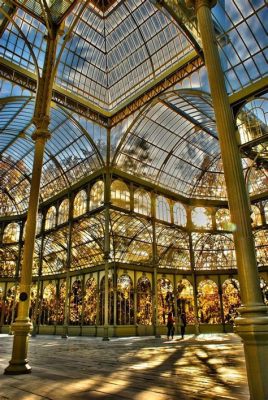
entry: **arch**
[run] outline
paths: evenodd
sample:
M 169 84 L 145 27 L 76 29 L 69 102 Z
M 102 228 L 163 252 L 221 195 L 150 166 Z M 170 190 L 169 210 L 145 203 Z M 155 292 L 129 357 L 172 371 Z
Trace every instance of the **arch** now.
M 144 273 L 138 280 L 137 283 L 137 324 L 142 325 L 152 325 L 153 312 L 152 305 L 152 292 L 151 283 Z
M 189 281 L 188 279 L 183 278 L 178 282 L 177 287 L 177 305 L 178 313 L 179 315 L 182 311 L 186 313 L 186 318 L 187 324 L 193 324 L 195 323 L 194 302 L 194 295 L 193 286 Z
M 216 222 L 216 226 L 218 230 L 232 230 L 231 227 L 231 218 L 229 209 L 222 208 L 218 210 L 215 215 Z
M 18 223 L 14 222 L 13 222 L 11 223 L 10 223 L 5 227 L 3 237 L 3 243 L 16 243 L 19 241 L 20 231 L 20 226 Z
M 94 325 L 96 324 L 97 316 L 97 300 L 98 292 L 96 279 L 92 277 L 88 278 L 85 284 L 84 306 L 84 317 L 83 324 L 86 325 Z
M 199 322 L 202 323 L 214 324 L 221 323 L 220 303 L 220 299 L 217 284 L 211 280 L 207 279 L 200 282 L 197 289 L 198 295 L 197 293 L 198 312 Z
M 136 189 L 134 193 L 134 211 L 141 214 L 148 216 L 151 216 L 151 198 L 150 194 L 143 189 Z
M 95 209 L 103 205 L 104 201 L 104 182 L 100 180 L 99 180 L 91 187 L 90 194 L 89 199 L 90 197 L 90 201 L 89 205 L 90 209 L 91 210 Z
M 83 215 L 87 210 L 87 194 L 85 190 L 80 190 L 76 195 L 74 199 L 73 208 L 73 216 L 76 217 Z
M 240 285 L 238 281 L 238 280 L 231 278 L 226 280 L 225 281 L 222 285 L 222 295 L 223 307 L 224 317 L 225 323 L 231 323 L 231 325 L 234 321 L 234 318 L 238 315 L 237 310 L 241 305 Z
M 168 201 L 165 197 L 161 196 L 157 196 L 156 201 L 156 218 L 167 222 L 171 222 L 171 216 L 170 205 Z
M 56 225 L 56 208 L 55 206 L 51 206 L 48 210 L 46 214 L 45 225 L 45 230 L 48 230 L 54 228 Z
M 186 226 L 187 222 L 187 216 L 185 207 L 180 203 L 179 204 L 178 202 L 173 205 L 173 213 L 174 223 L 181 226 Z
M 192 209 L 191 213 L 191 217 L 193 225 L 197 228 L 210 229 L 212 228 L 212 221 L 211 216 L 208 210 L 204 207 L 196 207 Z
M 130 209 L 130 193 L 128 187 L 123 181 L 119 180 L 114 180 L 111 185 L 111 200 L 112 204 L 118 207 L 126 209 Z
M 133 283 L 131 277 L 127 274 L 123 274 L 118 278 L 117 285 L 117 325 L 129 325 L 134 323 L 134 296 Z
M 69 203 L 69 199 L 64 199 L 60 204 L 58 211 L 58 225 L 60 225 L 68 221 L 69 219 L 69 208 L 70 204 Z
M 171 312 L 175 315 L 174 299 L 173 286 L 170 280 L 166 278 L 160 278 L 157 282 L 158 305 L 158 321 L 160 325 L 166 325 L 168 313 Z

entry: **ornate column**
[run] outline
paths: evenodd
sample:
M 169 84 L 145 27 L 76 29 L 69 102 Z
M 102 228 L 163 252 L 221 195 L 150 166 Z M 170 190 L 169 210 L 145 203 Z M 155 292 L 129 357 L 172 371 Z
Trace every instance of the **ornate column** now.
M 29 318 L 30 292 L 32 279 L 32 269 L 37 217 L 41 176 L 44 152 L 46 141 L 51 137 L 48 128 L 51 103 L 52 86 L 53 82 L 52 77 L 52 71 L 55 60 L 57 40 L 56 28 L 51 30 L 50 34 L 47 38 L 47 45 L 43 70 L 43 74 L 40 80 L 37 92 L 35 110 L 33 120 L 36 129 L 32 137 L 35 143 L 34 156 L 30 194 L 28 208 L 24 250 L 20 283 L 20 294 L 19 301 L 18 316 L 15 322 L 12 326 L 14 333 L 14 337 L 12 357 L 8 366 L 5 370 L 5 374 L 25 374 L 31 371 L 27 356 L 28 352 L 28 342 L 29 334 L 32 329 L 32 324 Z
M 231 218 L 236 227 L 234 235 L 238 272 L 241 288 L 242 306 L 239 310 L 241 316 L 235 320 L 236 331 L 243 341 L 244 347 L 250 393 L 252 400 L 268 400 L 268 371 L 267 367 L 268 353 L 268 320 L 267 307 L 263 304 L 258 276 L 254 242 L 251 227 L 249 201 L 242 169 L 241 160 L 235 134 L 235 125 L 229 103 L 223 76 L 210 9 L 216 4 L 216 0 L 187 0 L 188 6 L 194 6 L 197 17 L 205 60 L 210 86 L 219 138 L 226 183 Z

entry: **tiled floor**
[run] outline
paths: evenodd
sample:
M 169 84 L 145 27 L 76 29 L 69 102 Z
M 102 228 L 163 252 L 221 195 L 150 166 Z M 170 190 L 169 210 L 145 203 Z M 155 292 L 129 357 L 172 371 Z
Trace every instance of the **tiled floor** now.
M 249 400 L 243 351 L 240 339 L 233 334 L 209 334 L 197 336 L 189 335 L 183 340 L 176 338 L 172 341 L 167 341 L 163 336 L 160 340 L 153 337 L 112 338 L 108 343 L 99 338 L 73 337 L 64 340 L 57 336 L 39 336 L 30 339 L 29 352 L 29 357 L 32 373 L 28 375 L 2 375 L 10 359 L 13 338 L 7 335 L 0 335 L 0 400 L 37 400 L 42 399 L 65 400 L 82 400 L 86 399 L 95 400 L 119 400 L 123 399 L 144 400 L 194 399 L 203 400 L 216 400 L 220 399 Z

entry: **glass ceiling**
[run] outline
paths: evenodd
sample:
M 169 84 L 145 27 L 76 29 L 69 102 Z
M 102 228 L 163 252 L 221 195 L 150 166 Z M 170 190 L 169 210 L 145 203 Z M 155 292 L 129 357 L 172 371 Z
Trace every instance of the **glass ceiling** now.
M 151 85 L 158 79 L 164 76 L 188 54 L 195 48 L 179 24 L 165 11 L 149 0 L 126 0 L 115 2 L 104 2 L 104 8 L 94 2 L 80 2 L 71 7 L 65 20 L 64 33 L 59 42 L 58 53 L 60 59 L 56 81 L 61 88 L 85 98 L 93 104 L 107 111 L 112 111 L 120 107 L 134 95 L 141 93 L 147 85 Z M 232 93 L 239 90 L 267 74 L 267 28 L 264 23 L 268 18 L 268 11 L 263 1 L 228 1 L 220 0 L 212 10 L 228 92 Z M 17 9 L 14 19 L 16 25 L 9 23 L 4 31 L 1 39 L 0 56 L 34 72 L 36 67 L 28 46 L 18 30 L 19 27 L 31 45 L 39 67 L 42 68 L 44 56 L 46 28 L 39 2 L 31 0 L 22 4 L 28 12 Z M 72 1 L 52 2 L 50 12 L 56 22 L 60 18 L 56 10 L 58 4 L 62 5 L 62 16 Z M 39 19 L 33 18 L 34 14 L 38 15 Z
M 199 43 L 198 30 L 187 35 L 191 26 L 188 22 L 190 13 L 183 17 L 184 26 L 155 1 L 142 0 L 74 2 L 69 0 L 47 2 L 49 10 L 45 14 L 43 1 L 30 0 L 6 1 L 0 0 L 0 60 L 21 69 L 27 74 L 42 74 L 50 16 L 54 24 L 61 24 L 62 34 L 59 40 L 57 52 L 58 68 L 55 80 L 55 87 L 65 91 L 71 96 L 78 96 L 90 107 L 105 115 L 120 110 L 140 95 L 196 56 L 193 35 Z M 163 93 L 136 113 L 111 130 L 111 150 L 113 166 L 129 173 L 136 175 L 188 198 L 191 197 L 226 200 L 226 191 L 213 110 L 209 94 L 199 90 L 206 85 L 202 82 L 191 90 L 178 89 L 178 85 Z M 219 0 L 212 12 L 228 93 L 232 94 L 259 82 L 267 76 L 267 30 L 268 10 L 263 1 Z M 105 129 L 60 107 L 53 104 L 50 127 L 53 138 L 47 142 L 41 188 L 41 202 L 48 199 L 106 164 L 107 133 Z M 23 213 L 27 208 L 33 159 L 32 124 L 35 96 L 32 92 L 17 93 L 5 83 L 0 88 L 0 161 L 1 165 L 0 202 L 7 204 L 5 214 Z M 242 162 L 251 193 L 263 193 L 267 187 L 267 173 L 253 166 L 252 159 L 245 157 Z M 263 146 L 262 154 L 267 155 L 267 144 L 256 142 L 256 146 Z M 179 6 L 185 14 L 184 0 L 180 0 Z
M 0 204 L 10 204 L 10 198 L 13 206 L 6 209 L 6 214 L 21 213 L 26 211 L 28 204 L 28 198 L 30 190 L 31 174 L 33 164 L 34 146 L 31 136 L 35 129 L 31 121 L 34 110 L 34 101 L 32 97 L 21 96 L 7 98 L 0 100 L 1 117 L 0 122 L 0 161 L 1 165 L 0 174 Z M 41 202 L 46 200 L 77 182 L 83 177 L 102 167 L 104 162 L 99 150 L 90 135 L 77 120 L 61 108 L 55 105 L 51 112 L 51 122 L 49 127 L 52 137 L 46 144 L 41 185 Z

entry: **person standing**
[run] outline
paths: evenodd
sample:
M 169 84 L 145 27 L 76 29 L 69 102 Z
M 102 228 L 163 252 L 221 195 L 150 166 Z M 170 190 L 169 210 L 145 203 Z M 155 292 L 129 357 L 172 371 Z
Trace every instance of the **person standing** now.
M 167 328 L 168 328 L 167 337 L 168 341 L 170 337 L 173 339 L 174 332 L 175 330 L 174 326 L 174 322 L 175 322 L 173 317 L 172 312 L 170 312 L 168 313 Z
M 184 339 L 185 331 L 187 323 L 186 320 L 186 314 L 183 310 L 181 314 L 180 313 L 180 318 L 179 320 L 181 328 L 181 338 Z

